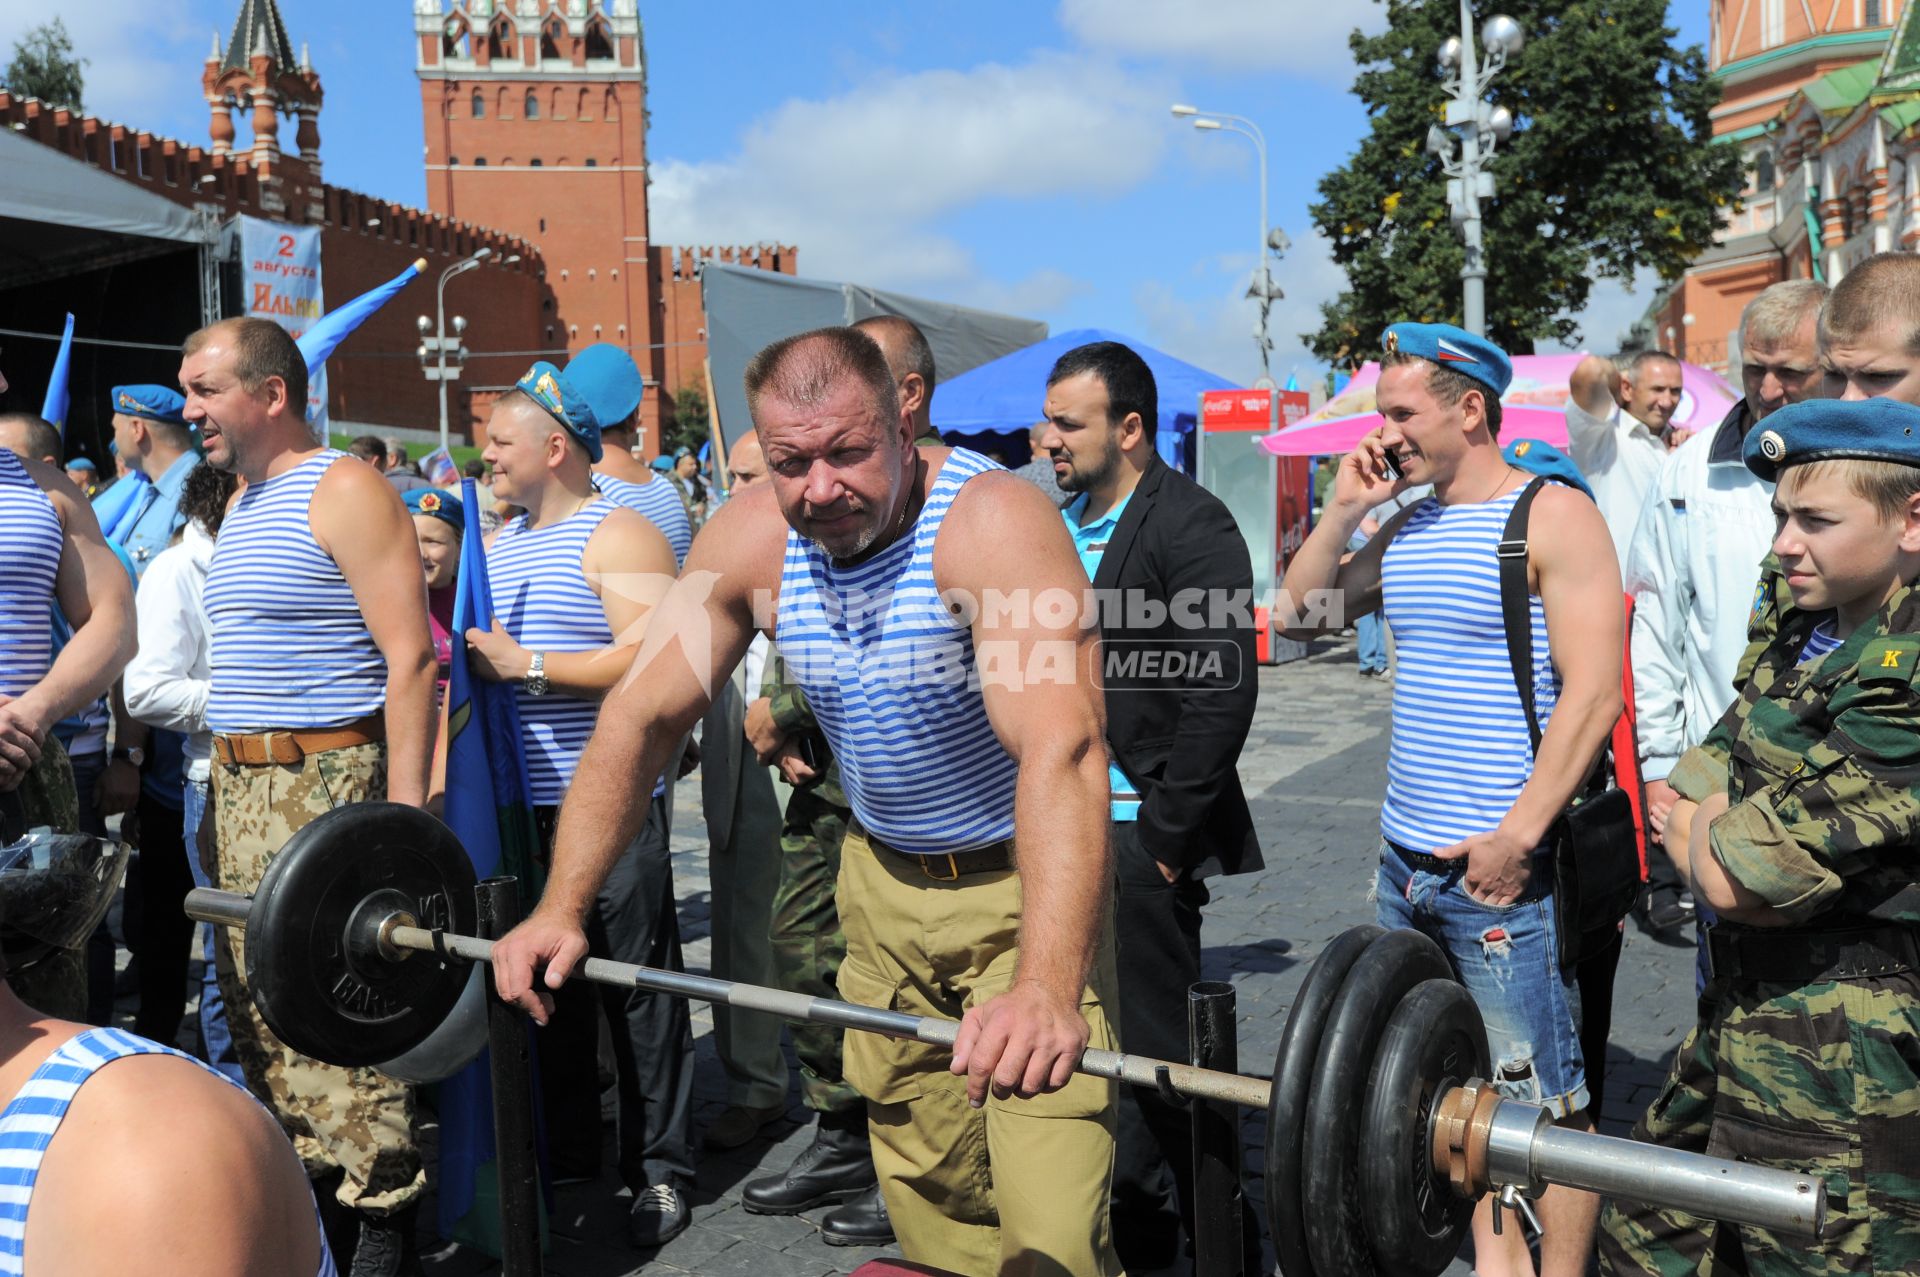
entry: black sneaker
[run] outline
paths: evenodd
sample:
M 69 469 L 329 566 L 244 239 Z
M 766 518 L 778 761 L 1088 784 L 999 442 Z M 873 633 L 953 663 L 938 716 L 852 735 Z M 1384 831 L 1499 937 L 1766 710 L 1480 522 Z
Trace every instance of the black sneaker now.
M 415 1208 L 409 1207 L 386 1217 L 361 1216 L 357 1243 L 347 1277 L 419 1277 L 423 1272 L 413 1236 Z
M 636 1194 L 629 1216 L 629 1239 L 636 1248 L 651 1249 L 665 1245 L 685 1231 L 691 1222 L 690 1209 L 683 1195 L 672 1184 L 660 1184 L 643 1189 Z
M 1684 935 L 1687 924 L 1693 920 L 1693 913 L 1682 905 L 1678 891 L 1670 889 L 1648 891 L 1633 911 L 1637 924 L 1645 934 L 1663 944 L 1686 946 L 1692 942 Z

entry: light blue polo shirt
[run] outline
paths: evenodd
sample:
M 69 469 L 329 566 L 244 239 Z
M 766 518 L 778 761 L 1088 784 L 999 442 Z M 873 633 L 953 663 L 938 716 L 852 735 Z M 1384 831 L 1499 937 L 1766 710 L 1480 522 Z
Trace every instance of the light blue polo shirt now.
M 185 521 L 180 509 L 181 495 L 187 476 L 202 460 L 197 451 L 190 449 L 179 457 L 135 498 L 133 518 L 120 539 L 138 574 L 142 576 L 155 557 L 171 543 L 174 534 Z
M 1107 546 L 1131 498 L 1131 493 L 1099 518 L 1083 527 L 1079 521 L 1080 513 L 1085 510 L 1090 499 L 1089 493 L 1081 493 L 1062 509 L 1062 514 L 1089 581 L 1093 580 L 1099 568 Z M 1141 800 L 1132 783 L 1110 757 L 1111 820 L 1137 821 Z

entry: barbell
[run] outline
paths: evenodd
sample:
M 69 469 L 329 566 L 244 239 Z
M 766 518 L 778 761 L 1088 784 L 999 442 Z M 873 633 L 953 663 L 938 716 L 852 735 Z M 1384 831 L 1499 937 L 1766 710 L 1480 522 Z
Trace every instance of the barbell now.
M 1492 1086 L 1482 1017 L 1434 942 L 1419 932 L 1357 927 L 1336 938 L 1313 963 L 1288 1015 L 1271 1080 L 1099 1049 L 1083 1052 L 1079 1072 L 1268 1111 L 1265 1183 L 1272 1238 L 1287 1277 L 1371 1277 L 1382 1273 L 1436 1276 L 1458 1251 L 1476 1200 L 1495 1191 L 1511 1206 L 1558 1184 L 1774 1231 L 1818 1237 L 1826 1205 L 1822 1183 L 1810 1174 L 1719 1159 L 1555 1126 L 1546 1108 L 1502 1097 Z M 312 820 L 274 856 L 253 896 L 196 888 L 185 901 L 193 918 L 242 931 L 251 996 L 269 1028 L 290 1048 L 331 1064 L 378 1067 L 426 1041 L 459 1002 L 473 965 L 489 962 L 494 942 L 474 935 L 476 878 L 470 860 L 448 827 L 418 808 L 367 802 L 337 809 Z M 574 977 L 942 1046 L 954 1044 L 960 1024 L 765 987 L 588 957 Z

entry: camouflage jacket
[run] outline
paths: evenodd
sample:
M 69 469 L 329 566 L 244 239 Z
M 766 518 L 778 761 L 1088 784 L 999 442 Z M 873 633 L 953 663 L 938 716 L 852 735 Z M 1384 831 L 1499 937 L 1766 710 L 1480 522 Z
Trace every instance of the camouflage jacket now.
M 1920 924 L 1920 691 L 1913 682 L 1920 659 L 1920 590 L 1904 585 L 1875 618 L 1861 625 L 1839 648 L 1804 666 L 1797 663 L 1808 634 L 1828 613 L 1805 613 L 1788 606 L 1779 613 L 1779 630 L 1759 656 L 1740 696 L 1702 743 L 1682 757 L 1668 781 L 1681 796 L 1697 802 L 1719 791 L 1728 794 L 1730 809 L 1710 827 L 1713 851 L 1732 877 L 1765 900 L 1790 924 L 1845 924 L 1863 919 Z
M 775 724 L 791 737 L 810 731 L 819 733 L 820 729 L 802 690 L 787 679 L 786 666 L 776 647 L 770 652 L 762 679 L 761 694 L 770 699 L 770 711 Z M 795 788 L 807 789 L 823 801 L 838 807 L 847 807 L 848 803 L 841 784 L 841 776 L 837 758 L 831 758 L 823 774 L 816 780 Z
M 1760 657 L 1781 628 L 1786 617 L 1796 612 L 1777 557 L 1770 550 L 1761 564 L 1749 619 L 1748 634 L 1749 643 L 1737 665 L 1734 687 L 1736 693 L 1744 688 Z

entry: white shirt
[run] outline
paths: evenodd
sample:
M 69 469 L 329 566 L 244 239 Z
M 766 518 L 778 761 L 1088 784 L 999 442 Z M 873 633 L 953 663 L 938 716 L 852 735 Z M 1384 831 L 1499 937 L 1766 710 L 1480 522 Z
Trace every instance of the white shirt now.
M 1745 648 L 1761 563 L 1773 539 L 1772 486 L 1750 472 L 1741 459 L 1741 442 L 1748 419 L 1744 402 L 1717 427 L 1688 440 L 1669 455 L 1649 495 L 1624 567 L 1625 586 L 1636 602 L 1630 641 L 1642 778 L 1663 780 L 1681 755 L 1702 740 L 1735 698 L 1734 674 Z
M 1614 541 L 1617 559 L 1623 566 L 1648 493 L 1654 487 L 1669 450 L 1656 432 L 1621 409 L 1610 418 L 1594 417 L 1569 398 L 1565 408 L 1571 457 L 1587 480 Z
M 202 599 L 214 542 L 196 520 L 183 526 L 181 542 L 162 551 L 149 565 L 136 594 L 138 650 L 124 670 L 124 694 L 129 714 L 148 726 L 188 733 L 184 750 L 189 781 L 204 782 L 208 779 L 211 738 L 205 716 L 210 687 L 209 630 Z

